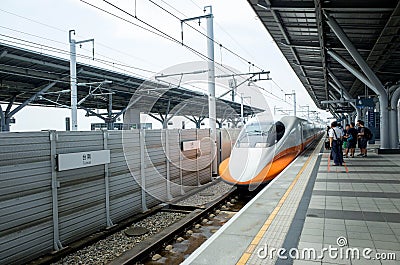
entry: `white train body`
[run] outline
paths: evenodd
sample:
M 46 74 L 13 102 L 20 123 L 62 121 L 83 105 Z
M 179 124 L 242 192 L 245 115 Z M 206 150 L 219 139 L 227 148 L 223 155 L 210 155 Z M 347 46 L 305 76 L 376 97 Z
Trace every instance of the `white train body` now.
M 305 149 L 321 132 L 321 128 L 312 122 L 292 116 L 284 116 L 276 121 L 268 117 L 267 113 L 261 113 L 249 120 L 242 130 L 229 157 L 220 164 L 219 173 L 222 179 L 226 182 L 236 185 L 255 185 L 267 182 L 271 180 L 277 175 Z

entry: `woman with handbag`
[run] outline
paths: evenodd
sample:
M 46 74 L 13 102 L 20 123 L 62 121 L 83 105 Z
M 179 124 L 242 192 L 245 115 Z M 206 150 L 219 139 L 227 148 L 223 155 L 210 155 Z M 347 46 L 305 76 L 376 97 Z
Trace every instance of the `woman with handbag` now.
M 343 162 L 343 155 L 342 146 L 343 132 L 337 126 L 337 122 L 335 121 L 331 123 L 331 128 L 328 133 L 331 150 L 331 154 L 334 162 L 334 166 L 342 166 Z
M 330 144 L 329 135 L 330 126 L 327 126 L 325 140 L 325 149 L 327 150 L 331 150 Z

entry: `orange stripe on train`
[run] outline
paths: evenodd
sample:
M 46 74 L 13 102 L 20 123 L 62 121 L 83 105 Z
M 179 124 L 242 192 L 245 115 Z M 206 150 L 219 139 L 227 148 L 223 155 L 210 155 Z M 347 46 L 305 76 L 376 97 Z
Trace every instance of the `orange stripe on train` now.
M 265 182 L 271 180 L 277 176 L 280 172 L 290 164 L 303 149 L 303 145 L 302 144 L 286 149 L 275 156 L 273 162 L 268 163 L 261 171 L 257 176 L 248 181 L 243 182 L 239 182 L 233 179 L 229 171 L 229 158 L 225 159 L 219 166 L 219 174 L 223 180 L 229 183 L 237 185 L 249 185 L 252 183 L 256 183 Z

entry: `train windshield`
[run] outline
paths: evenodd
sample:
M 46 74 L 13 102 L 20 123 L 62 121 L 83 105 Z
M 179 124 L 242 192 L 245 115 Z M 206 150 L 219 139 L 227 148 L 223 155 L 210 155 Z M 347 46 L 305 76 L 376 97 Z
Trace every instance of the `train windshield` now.
M 278 122 L 268 121 L 256 122 L 258 121 L 250 121 L 243 129 L 240 134 L 236 143 L 236 147 L 241 148 L 264 148 L 272 146 L 278 142 L 282 138 L 284 134 L 285 128 L 283 123 L 279 121 Z

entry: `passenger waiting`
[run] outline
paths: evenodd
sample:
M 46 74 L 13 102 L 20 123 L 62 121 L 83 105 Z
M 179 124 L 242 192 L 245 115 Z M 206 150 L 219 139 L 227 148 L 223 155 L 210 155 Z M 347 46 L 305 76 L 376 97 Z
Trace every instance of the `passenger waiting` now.
M 357 141 L 358 132 L 355 128 L 355 126 L 354 122 L 351 122 L 348 128 L 346 124 L 346 132 L 344 136 L 344 137 L 347 141 L 347 147 L 345 152 L 345 156 L 346 158 L 348 157 L 348 153 L 350 150 L 350 157 L 352 157 L 354 158 L 355 149 Z
M 342 130 L 340 130 L 337 126 L 337 122 L 335 121 L 331 123 L 331 128 L 328 133 L 329 134 L 329 138 L 331 150 L 331 154 L 334 162 L 334 166 L 341 166 L 343 163 L 342 141 L 343 135 Z
M 365 132 L 366 132 L 366 128 L 364 127 L 364 123 L 362 120 L 358 120 L 357 122 L 358 130 L 358 146 L 360 149 L 360 154 L 359 154 L 356 156 L 367 157 L 367 145 L 368 139 Z

